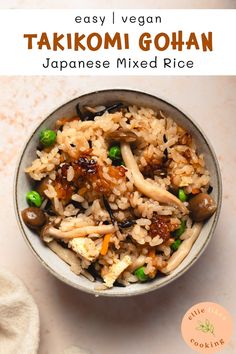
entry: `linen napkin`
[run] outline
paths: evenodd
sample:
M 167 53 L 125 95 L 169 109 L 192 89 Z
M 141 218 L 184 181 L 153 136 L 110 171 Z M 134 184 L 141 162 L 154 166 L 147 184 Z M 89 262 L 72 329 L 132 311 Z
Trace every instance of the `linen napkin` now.
M 0 268 L 0 354 L 36 354 L 38 350 L 39 340 L 39 315 L 37 306 L 21 280 L 11 273 L 3 268 Z

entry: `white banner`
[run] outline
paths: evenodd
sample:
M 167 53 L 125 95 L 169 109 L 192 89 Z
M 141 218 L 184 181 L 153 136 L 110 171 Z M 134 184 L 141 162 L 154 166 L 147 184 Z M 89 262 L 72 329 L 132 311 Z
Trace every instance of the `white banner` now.
M 236 10 L 167 10 L 149 9 L 111 10 L 97 9 L 83 10 L 76 9 L 72 10 L 0 10 L 0 43 L 1 47 L 0 64 L 0 75 L 166 75 L 236 75 L 235 55 L 236 51 L 235 36 Z

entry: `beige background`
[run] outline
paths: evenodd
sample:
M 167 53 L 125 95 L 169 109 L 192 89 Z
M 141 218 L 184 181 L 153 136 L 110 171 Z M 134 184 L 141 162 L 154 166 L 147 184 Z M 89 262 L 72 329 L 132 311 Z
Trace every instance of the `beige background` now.
M 161 8 L 177 8 L 235 8 L 235 0 L 144 0 L 88 0 L 45 0 L 1 0 L 0 8 Z
M 126 354 L 130 353 L 143 354 L 187 354 L 191 352 L 182 340 L 180 329 L 181 320 L 186 310 L 196 303 L 203 301 L 217 302 L 235 314 L 236 289 L 235 284 L 235 255 L 236 243 L 235 226 L 236 204 L 235 200 L 236 162 L 236 106 L 235 101 L 236 77 L 99 77 L 83 77 L 0 77 L 0 221 L 0 263 L 19 276 L 24 281 L 34 297 L 39 307 L 41 320 L 41 341 L 39 354 L 65 354 L 65 349 L 73 345 L 84 349 L 83 354 Z M 160 96 L 176 105 L 195 119 L 205 132 L 213 144 L 220 163 L 224 185 L 223 205 L 220 219 L 214 236 L 209 246 L 198 262 L 182 277 L 167 287 L 148 295 L 126 299 L 95 298 L 75 290 L 63 284 L 52 276 L 39 264 L 25 244 L 16 224 L 13 207 L 12 194 L 13 176 L 19 151 L 32 129 L 51 111 L 60 104 L 81 94 L 98 89 L 123 87 L 141 90 Z M 198 5 L 202 7 L 234 7 L 235 1 L 219 1 L 145 1 L 146 7 L 188 7 Z M 44 1 L 5 1 L 5 5 L 1 1 L 1 7 L 47 7 L 85 7 L 85 2 L 75 1 Z M 144 7 L 143 1 L 121 1 L 111 1 L 108 6 L 106 1 L 89 1 L 87 7 L 126 7 Z M 233 339 L 223 353 L 236 353 L 235 342 Z

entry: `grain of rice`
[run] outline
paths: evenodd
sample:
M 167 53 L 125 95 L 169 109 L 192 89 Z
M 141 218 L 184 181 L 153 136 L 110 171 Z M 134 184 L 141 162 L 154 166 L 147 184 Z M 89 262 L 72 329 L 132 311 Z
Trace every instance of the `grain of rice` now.
M 67 181 L 71 182 L 73 180 L 74 176 L 74 170 L 72 166 L 70 166 L 67 171 Z
M 85 199 L 81 196 L 78 194 L 73 194 L 71 198 L 71 199 L 80 203 L 84 202 Z

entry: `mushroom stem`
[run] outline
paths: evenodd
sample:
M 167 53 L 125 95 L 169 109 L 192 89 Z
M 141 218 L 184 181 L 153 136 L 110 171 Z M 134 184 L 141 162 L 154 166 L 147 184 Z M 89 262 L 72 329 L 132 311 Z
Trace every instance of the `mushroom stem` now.
M 75 254 L 72 250 L 66 249 L 61 246 L 55 241 L 52 241 L 48 243 L 48 247 L 64 261 L 68 264 L 70 265 L 71 269 L 74 273 L 78 275 L 80 274 L 82 269 L 81 267 L 80 260 Z
M 173 254 L 168 261 L 168 263 L 166 267 L 161 270 L 161 272 L 167 274 L 176 269 L 183 260 L 189 253 L 194 243 L 198 237 L 202 228 L 203 223 L 197 223 L 195 224 L 194 224 L 191 230 L 192 231 L 192 235 L 187 239 L 182 242 L 177 251 L 173 253 Z
M 62 231 L 50 225 L 47 225 L 42 231 L 42 238 L 50 236 L 56 239 L 70 239 L 79 237 L 83 237 L 89 234 L 95 233 L 97 234 L 101 234 L 114 233 L 115 231 L 115 226 L 111 225 L 88 226 L 87 226 L 79 228 L 74 228 L 73 230 L 69 231 Z
M 176 205 L 185 215 L 188 211 L 184 204 L 175 196 L 169 192 L 160 188 L 160 187 L 145 180 L 139 169 L 132 152 L 129 143 L 121 143 L 121 149 L 122 157 L 124 161 L 127 168 L 129 168 L 132 174 L 136 188 L 142 193 L 147 196 L 159 202 L 172 205 Z

